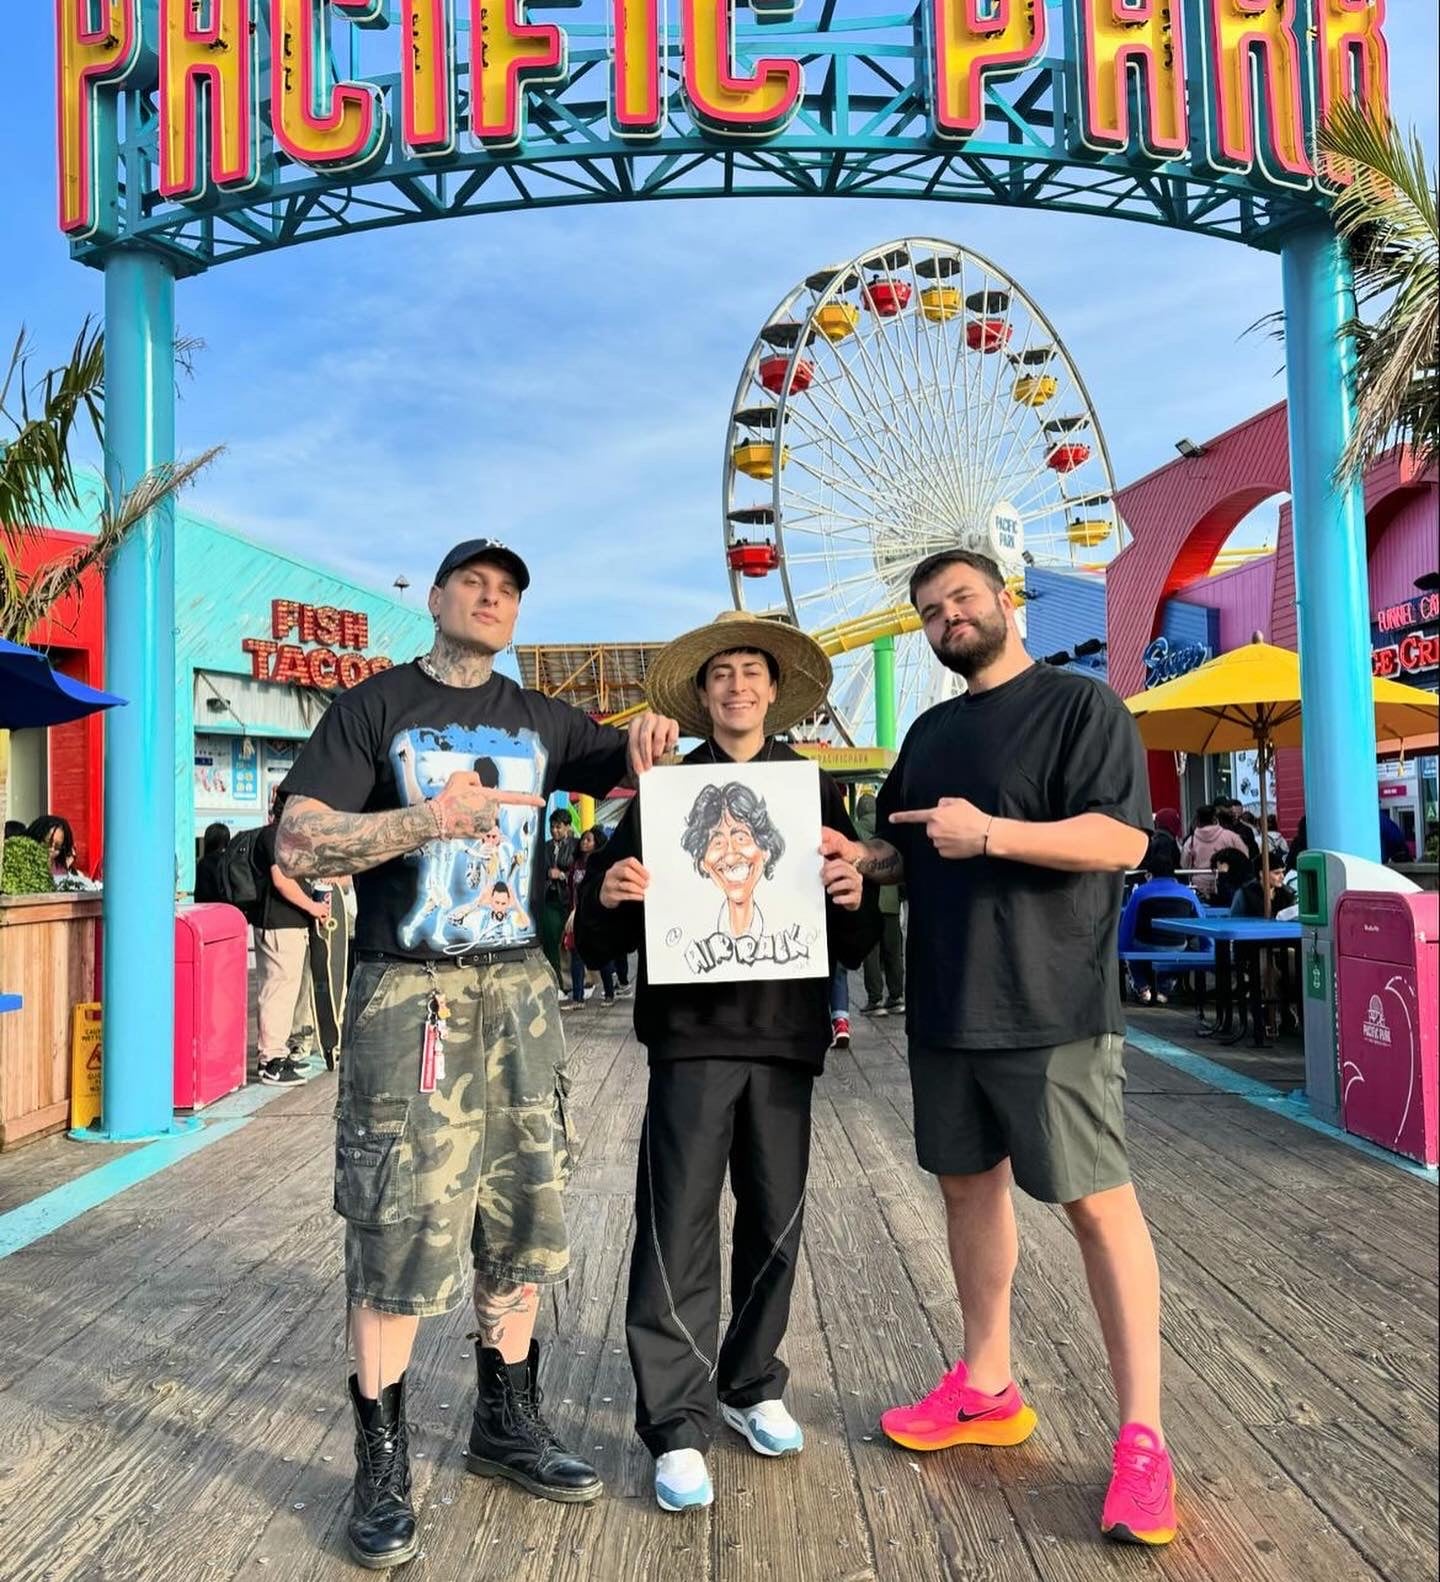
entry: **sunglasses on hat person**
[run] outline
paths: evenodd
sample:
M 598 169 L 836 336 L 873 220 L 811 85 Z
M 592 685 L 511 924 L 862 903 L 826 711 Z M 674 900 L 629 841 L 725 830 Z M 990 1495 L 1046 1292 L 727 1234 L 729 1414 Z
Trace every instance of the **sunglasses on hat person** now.
M 527 566 L 518 554 L 500 541 L 488 538 L 475 538 L 458 543 L 444 556 L 434 577 L 434 586 L 441 587 L 452 573 L 470 564 L 486 563 L 500 567 L 513 577 L 521 593 L 527 589 L 531 580 Z

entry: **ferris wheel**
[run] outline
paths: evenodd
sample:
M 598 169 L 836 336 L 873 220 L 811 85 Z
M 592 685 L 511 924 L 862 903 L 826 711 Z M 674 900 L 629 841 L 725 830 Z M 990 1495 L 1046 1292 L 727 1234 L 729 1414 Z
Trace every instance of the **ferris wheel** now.
M 723 500 L 726 561 L 735 605 L 789 620 L 821 641 L 836 665 L 829 710 L 834 729 L 851 744 L 875 743 L 956 688 L 955 678 L 936 663 L 907 599 L 910 573 L 928 554 L 955 547 L 984 551 L 999 563 L 1013 592 L 1022 594 L 1028 567 L 1097 571 L 1121 548 L 1124 530 L 1113 507 L 1114 480 L 1104 436 L 1080 375 L 1054 328 L 1016 282 L 990 261 L 946 241 L 905 238 L 811 275 L 783 298 L 759 333 L 741 373 L 727 431 Z

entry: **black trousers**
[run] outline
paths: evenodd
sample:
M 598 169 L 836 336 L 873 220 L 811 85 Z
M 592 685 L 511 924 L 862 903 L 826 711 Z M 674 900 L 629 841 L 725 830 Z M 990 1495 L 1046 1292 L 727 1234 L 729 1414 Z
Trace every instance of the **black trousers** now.
M 741 1409 L 782 1395 L 789 1371 L 776 1354 L 786 1329 L 800 1242 L 810 1143 L 810 1117 L 814 1074 L 803 1066 L 700 1058 L 652 1065 L 637 1171 L 636 1233 L 629 1274 L 626 1336 L 637 1388 L 637 1433 L 654 1456 L 682 1448 L 708 1450 L 715 1426 L 717 1400 Z M 731 1266 L 731 1319 L 719 1344 L 721 1293 L 719 1205 L 727 1167 L 736 1204 Z
M 887 998 L 894 1000 L 902 998 L 904 990 L 904 947 L 901 919 L 898 914 L 882 914 L 882 931 L 880 939 L 863 963 L 864 982 L 868 1001 L 873 1005 Z

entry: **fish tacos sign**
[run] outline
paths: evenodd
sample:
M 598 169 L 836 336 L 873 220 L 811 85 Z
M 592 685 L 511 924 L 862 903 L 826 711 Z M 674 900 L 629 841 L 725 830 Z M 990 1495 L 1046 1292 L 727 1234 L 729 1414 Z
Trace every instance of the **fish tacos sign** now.
M 430 180 L 444 170 L 510 170 L 485 200 L 496 205 L 692 194 L 672 171 L 639 182 L 570 174 L 570 189 L 543 197 L 525 185 L 519 166 L 655 154 L 671 148 L 877 153 L 906 150 L 992 161 L 979 170 L 938 168 L 923 192 L 898 169 L 871 166 L 863 192 L 1082 207 L 1081 191 L 1056 187 L 1056 159 L 1082 173 L 1177 174 L 1209 187 L 1301 199 L 1317 190 L 1313 133 L 1337 100 L 1387 101 L 1385 0 L 922 0 L 864 17 L 857 6 L 812 5 L 813 19 L 793 0 L 566 0 L 566 24 L 542 18 L 557 6 L 528 0 L 57 0 L 59 224 L 83 256 L 127 237 L 165 232 L 197 269 L 224 258 L 183 230 L 193 220 L 245 211 L 253 250 L 305 238 L 305 223 L 269 225 L 266 208 L 299 178 L 310 192 L 403 181 L 401 211 L 348 217 L 358 227 L 455 213 L 456 199 Z M 763 178 L 785 173 L 772 156 L 730 163 L 726 191 L 767 190 Z M 1204 230 L 1210 212 L 1151 196 L 1143 217 Z M 832 157 L 828 184 L 809 160 L 787 190 L 852 191 Z M 1037 184 L 1009 193 L 1004 169 L 1045 156 Z M 1255 215 L 1234 223 L 1240 240 L 1258 235 Z M 1129 190 L 1115 186 L 1108 212 L 1124 212 Z

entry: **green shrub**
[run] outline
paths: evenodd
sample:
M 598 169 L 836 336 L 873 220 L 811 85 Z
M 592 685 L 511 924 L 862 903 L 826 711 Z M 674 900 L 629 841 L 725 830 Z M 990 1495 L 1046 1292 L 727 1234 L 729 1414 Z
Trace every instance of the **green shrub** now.
M 0 866 L 0 895 L 23 895 L 52 892 L 55 888 L 48 849 L 40 843 L 25 837 L 16 836 L 4 841 L 3 862 Z

